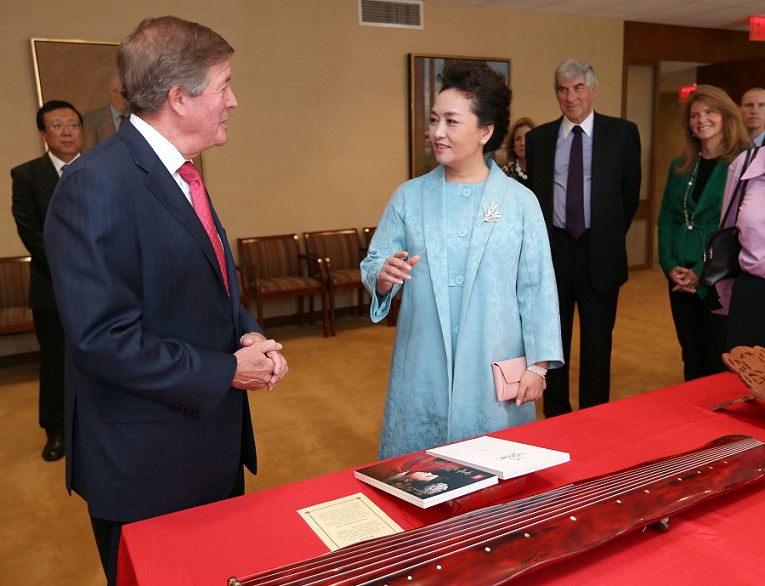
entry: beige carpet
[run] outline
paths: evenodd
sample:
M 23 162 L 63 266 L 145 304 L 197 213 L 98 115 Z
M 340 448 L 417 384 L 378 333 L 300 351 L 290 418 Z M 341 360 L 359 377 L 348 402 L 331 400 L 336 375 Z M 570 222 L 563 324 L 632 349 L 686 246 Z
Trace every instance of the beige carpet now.
M 260 473 L 247 478 L 247 491 L 250 492 L 375 461 L 389 362 L 395 329 L 382 325 L 371 325 L 367 318 L 346 317 L 338 320 L 338 335 L 333 338 L 323 339 L 320 325 L 276 327 L 268 334 L 284 343 L 284 353 L 290 363 L 290 372 L 275 392 L 261 391 L 251 394 L 252 413 L 259 455 Z M 0 369 L 0 457 L 2 506 L 0 512 L 0 584 L 54 583 L 60 586 L 94 586 L 104 584 L 84 502 L 77 496 L 68 497 L 64 485 L 64 460 L 49 464 L 40 458 L 45 436 L 37 425 L 37 370 L 34 365 Z M 615 333 L 612 373 L 612 399 L 619 398 L 682 382 L 682 367 L 679 350 L 670 316 L 664 277 L 659 271 L 631 272 L 629 283 L 622 289 Z M 572 363 L 576 366 L 576 346 Z M 573 368 L 572 381 L 578 376 Z

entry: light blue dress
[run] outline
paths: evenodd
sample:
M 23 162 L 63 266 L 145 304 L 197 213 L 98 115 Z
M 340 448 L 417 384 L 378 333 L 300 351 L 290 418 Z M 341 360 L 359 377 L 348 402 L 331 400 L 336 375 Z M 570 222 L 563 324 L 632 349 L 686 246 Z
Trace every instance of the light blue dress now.
M 460 323 L 462 295 L 464 288 L 464 278 L 473 226 L 473 222 L 485 183 L 473 184 L 460 184 L 445 182 L 446 233 L 448 274 L 452 346 L 452 369 L 455 362 L 459 328 L 454 325 Z
M 507 176 L 490 160 L 490 173 L 485 185 L 453 185 L 446 183 L 443 165 L 426 175 L 409 181 L 397 188 L 380 219 L 366 258 L 361 263 L 362 280 L 372 295 L 371 318 L 376 322 L 387 316 L 393 296 L 403 288 L 385 406 L 379 455 L 381 459 L 449 443 L 529 422 L 535 419 L 534 403 L 517 406 L 512 402 L 497 402 L 490 362 L 525 355 L 529 363 L 548 361 L 551 369 L 563 365 L 556 286 L 546 227 L 535 195 Z M 385 260 L 400 249 L 422 257 L 410 274 L 413 278 L 384 297 L 375 294 L 375 280 Z M 476 191 L 462 201 L 455 201 L 460 189 Z

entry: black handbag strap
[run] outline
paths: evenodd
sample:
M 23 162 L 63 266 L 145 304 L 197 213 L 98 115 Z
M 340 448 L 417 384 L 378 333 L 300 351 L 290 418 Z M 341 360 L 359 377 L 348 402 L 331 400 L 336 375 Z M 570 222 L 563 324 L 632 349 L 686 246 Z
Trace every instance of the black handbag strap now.
M 733 225 L 737 219 L 738 211 L 743 201 L 745 194 L 748 180 L 742 180 L 743 175 L 750 164 L 756 157 L 760 147 L 758 146 L 746 150 L 746 154 L 739 178 L 725 213 L 720 224 L 720 228 L 724 228 L 727 222 L 730 213 L 737 199 L 741 200 L 735 205 L 736 209 L 736 218 Z

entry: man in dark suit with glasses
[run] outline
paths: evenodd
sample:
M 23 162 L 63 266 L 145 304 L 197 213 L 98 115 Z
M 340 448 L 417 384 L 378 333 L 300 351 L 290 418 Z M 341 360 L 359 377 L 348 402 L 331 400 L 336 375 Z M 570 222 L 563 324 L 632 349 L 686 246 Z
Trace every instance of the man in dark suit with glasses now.
M 49 203 L 63 170 L 80 155 L 82 148 L 82 117 L 73 105 L 65 101 L 55 100 L 44 104 L 37 113 L 37 124 L 40 136 L 49 149 L 44 155 L 12 169 L 12 211 L 20 238 L 31 255 L 30 280 L 30 300 L 40 352 L 39 425 L 46 430 L 47 440 L 41 455 L 45 461 L 61 460 L 65 453 L 64 430 L 64 334 L 55 301 L 52 283 L 43 241 L 43 227 Z

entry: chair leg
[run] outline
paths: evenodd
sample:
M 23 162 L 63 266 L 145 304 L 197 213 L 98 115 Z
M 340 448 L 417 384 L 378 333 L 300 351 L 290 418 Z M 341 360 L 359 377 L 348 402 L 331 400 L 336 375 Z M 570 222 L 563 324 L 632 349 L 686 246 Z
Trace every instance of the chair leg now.
M 336 325 L 335 302 L 335 292 L 332 283 L 330 283 L 329 288 L 329 301 L 330 325 L 331 335 L 334 336 L 336 335 Z
M 265 330 L 265 319 L 263 313 L 263 305 L 261 297 L 258 293 L 256 296 L 257 316 L 261 329 Z
M 321 298 L 322 311 L 323 319 L 323 329 L 324 337 L 329 337 L 330 335 L 334 335 L 334 333 L 331 329 L 332 325 L 331 325 L 329 313 L 328 308 L 328 292 L 325 287 L 322 289 Z
M 308 295 L 309 305 L 309 309 L 308 320 L 309 324 L 313 324 L 314 302 L 314 295 Z
M 297 300 L 298 302 L 298 323 L 301 328 L 303 324 L 303 296 L 298 296 Z
M 357 312 L 359 317 L 363 317 L 364 313 L 363 309 L 364 305 L 364 294 L 365 290 L 363 287 L 358 289 L 357 296 L 358 294 Z

